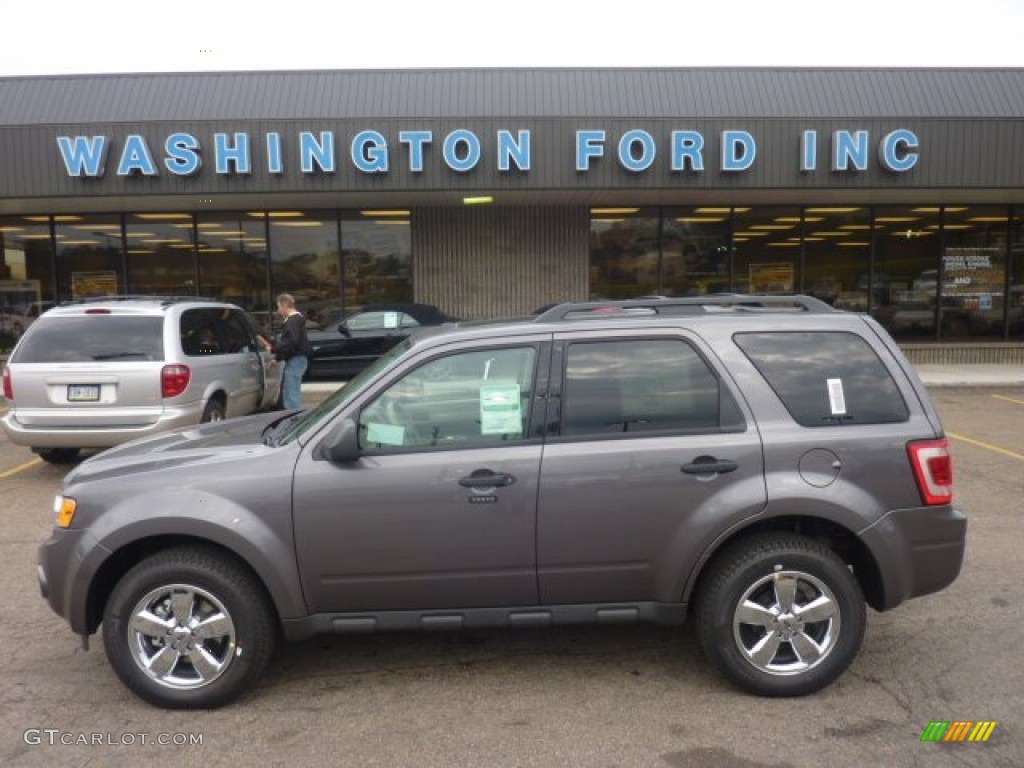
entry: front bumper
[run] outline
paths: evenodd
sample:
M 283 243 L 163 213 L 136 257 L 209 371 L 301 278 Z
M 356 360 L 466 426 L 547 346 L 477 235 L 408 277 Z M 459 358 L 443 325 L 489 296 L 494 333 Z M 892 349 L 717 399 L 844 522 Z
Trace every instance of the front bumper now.
M 38 550 L 37 577 L 41 593 L 54 612 L 69 622 L 74 633 L 83 635 L 92 633 L 96 627 L 89 627 L 88 614 L 88 593 L 91 579 L 82 577 L 86 553 L 99 554 L 90 534 L 81 530 L 56 528 Z
M 908 599 L 936 592 L 950 585 L 957 577 L 962 567 L 965 550 L 967 518 L 961 511 L 952 506 L 931 506 L 890 511 L 870 527 L 860 532 L 860 538 L 872 553 L 879 568 L 882 586 L 882 604 L 876 607 L 880 610 L 891 609 Z

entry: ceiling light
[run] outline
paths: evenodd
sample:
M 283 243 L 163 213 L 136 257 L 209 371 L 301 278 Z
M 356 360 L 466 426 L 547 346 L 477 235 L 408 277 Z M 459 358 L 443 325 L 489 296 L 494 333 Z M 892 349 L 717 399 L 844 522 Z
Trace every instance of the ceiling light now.
M 464 197 L 462 202 L 466 205 L 470 205 L 489 204 L 494 202 L 493 196 L 477 196 L 473 197 Z
M 393 216 L 398 217 L 407 217 L 411 215 L 410 210 L 399 210 L 361 210 L 360 215 L 368 217 L 389 217 Z
M 591 208 L 590 213 L 593 215 L 622 215 L 635 214 L 639 212 L 639 208 Z

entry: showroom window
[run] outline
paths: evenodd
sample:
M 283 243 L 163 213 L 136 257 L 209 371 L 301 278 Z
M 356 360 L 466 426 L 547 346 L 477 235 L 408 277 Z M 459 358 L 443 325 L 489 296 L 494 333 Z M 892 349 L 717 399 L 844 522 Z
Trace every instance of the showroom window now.
M 195 246 L 193 216 L 187 213 L 169 213 L 156 212 L 128 214 L 124 219 L 127 242 L 127 293 L 154 295 L 178 295 L 189 296 L 197 294 L 197 255 Z
M 268 289 L 266 224 L 263 212 L 252 212 L 244 214 L 203 214 L 198 217 L 196 225 L 197 246 L 199 261 L 200 295 L 234 303 L 249 311 L 259 320 L 265 332 L 270 332 L 270 320 L 273 309 Z
M 266 219 L 269 223 L 270 241 L 272 298 L 281 293 L 289 293 L 294 296 L 298 310 L 304 314 L 311 329 L 316 329 L 337 315 L 341 308 L 340 272 L 338 237 L 338 217 L 336 211 L 308 210 L 279 210 L 265 212 Z
M 1009 231 L 1009 212 L 1006 206 L 964 206 L 944 208 L 941 271 L 940 329 L 943 340 L 962 340 L 970 338 L 1003 338 L 1006 300 L 1006 260 Z
M 669 296 L 697 295 L 727 291 L 730 286 L 729 234 L 731 209 L 726 207 L 706 207 L 670 208 L 664 210 L 660 239 L 661 251 L 660 281 L 656 293 Z
M 49 217 L 0 217 L 0 354 L 10 350 L 21 335 L 41 312 L 53 305 L 53 253 Z
M 119 215 L 94 216 L 78 215 L 60 215 L 54 217 L 57 263 L 57 289 L 60 300 L 86 298 L 91 296 L 114 295 L 125 292 L 124 281 L 124 243 Z
M 407 302 L 413 300 L 410 210 L 367 209 L 359 211 L 347 211 L 342 214 L 341 228 L 345 307 L 350 310 L 373 303 L 390 302 Z
M 941 211 L 938 207 L 913 206 L 909 207 L 876 207 L 874 221 L 875 267 L 873 278 L 874 300 L 871 313 L 899 340 L 934 340 L 936 336 L 936 316 L 938 304 Z
M 592 208 L 591 213 L 590 238 L 590 293 L 592 299 L 624 299 L 658 293 L 661 262 L 659 246 L 660 226 L 660 214 L 657 208 Z
M 870 208 L 865 207 L 843 206 L 815 206 L 804 209 L 802 221 L 803 229 L 803 292 L 838 308 L 856 312 L 868 312 L 869 304 L 871 238 L 872 229 Z
M 1011 232 L 1011 252 L 1008 297 L 1008 318 L 1009 338 L 1016 340 L 1024 339 L 1024 208 L 1015 207 Z
M 735 250 L 735 290 L 742 293 L 773 294 L 787 294 L 797 292 L 801 283 L 799 269 L 801 258 L 801 210 L 796 207 L 756 207 L 747 209 L 737 209 L 733 221 L 733 243 Z

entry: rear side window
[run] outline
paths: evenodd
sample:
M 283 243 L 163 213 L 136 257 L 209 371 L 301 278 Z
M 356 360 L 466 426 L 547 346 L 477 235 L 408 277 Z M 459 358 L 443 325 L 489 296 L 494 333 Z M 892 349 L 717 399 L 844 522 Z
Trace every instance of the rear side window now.
M 699 354 L 685 341 L 677 339 L 632 339 L 623 341 L 573 343 L 568 346 L 565 374 L 561 431 L 562 436 L 606 435 L 689 431 L 696 432 L 741 431 L 746 427 L 734 399 Z
M 735 334 L 734 340 L 774 390 L 796 422 L 805 427 L 833 426 L 839 424 L 880 424 L 906 421 L 910 414 L 895 382 L 882 362 L 865 340 L 855 334 L 839 332 L 772 332 Z
M 33 324 L 12 357 L 11 363 L 55 363 L 123 361 L 160 361 L 164 360 L 163 339 L 163 317 L 107 314 L 92 314 L 81 316 L 42 317 Z
M 187 356 L 194 357 L 217 355 L 236 354 L 251 348 L 252 337 L 249 326 L 241 312 L 229 308 L 217 307 L 185 310 L 181 317 L 181 341 L 182 349 Z

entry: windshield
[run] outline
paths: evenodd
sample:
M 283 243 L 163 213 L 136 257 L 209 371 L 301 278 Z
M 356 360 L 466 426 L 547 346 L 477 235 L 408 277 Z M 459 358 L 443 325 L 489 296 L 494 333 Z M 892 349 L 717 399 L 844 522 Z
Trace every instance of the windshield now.
M 316 406 L 301 414 L 301 418 L 294 421 L 287 430 L 275 441 L 279 445 L 284 445 L 300 438 L 320 423 L 325 416 L 346 403 L 368 383 L 411 347 L 411 340 L 405 339 L 387 352 Z

